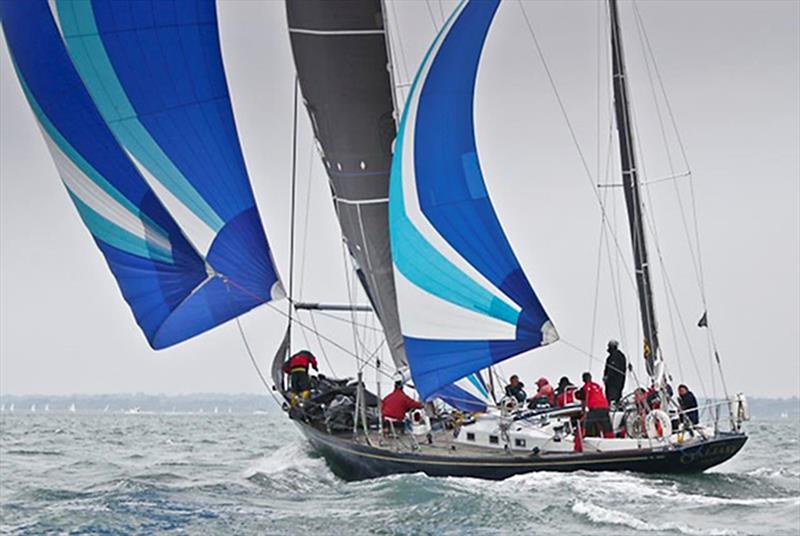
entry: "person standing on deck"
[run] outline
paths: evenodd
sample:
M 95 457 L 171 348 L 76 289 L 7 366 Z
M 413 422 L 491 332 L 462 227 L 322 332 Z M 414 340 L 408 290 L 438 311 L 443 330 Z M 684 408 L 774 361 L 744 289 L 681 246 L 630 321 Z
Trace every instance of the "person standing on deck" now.
M 305 400 L 310 397 L 311 382 L 308 372 L 309 365 L 318 372 L 318 364 L 314 355 L 309 350 L 302 350 L 295 354 L 283 365 L 283 373 L 290 375 L 291 401 L 291 405 L 295 406 L 299 399 Z
M 627 361 L 625 356 L 618 348 L 619 343 L 615 340 L 610 340 L 607 346 L 608 356 L 606 360 L 603 377 L 603 381 L 605 385 L 605 393 L 607 400 L 611 403 L 617 403 L 621 397 L 624 388 L 626 377 Z
M 699 424 L 699 419 L 698 404 L 695 396 L 688 388 L 685 384 L 681 384 L 678 388 L 679 402 L 681 410 L 685 413 L 683 419 L 687 419 L 695 426 Z
M 584 425 L 586 432 L 586 436 L 613 438 L 613 434 L 609 411 L 609 403 L 604 394 L 600 385 L 592 381 L 591 373 L 585 372 L 582 376 L 584 383 L 583 387 L 576 393 L 576 397 L 582 401 L 585 414 Z

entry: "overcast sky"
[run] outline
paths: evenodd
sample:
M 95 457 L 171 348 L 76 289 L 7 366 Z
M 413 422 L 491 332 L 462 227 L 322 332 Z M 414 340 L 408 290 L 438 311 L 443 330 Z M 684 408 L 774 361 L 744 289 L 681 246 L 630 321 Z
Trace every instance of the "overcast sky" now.
M 693 172 L 710 322 L 715 331 L 729 390 L 760 396 L 800 395 L 800 3 L 793 1 L 650 1 L 638 4 Z M 624 270 L 619 273 L 621 314 L 615 302 L 611 271 L 619 263 L 603 249 L 594 340 L 592 330 L 601 216 L 591 183 L 617 180 L 603 178 L 608 144 L 608 90 L 601 8 L 596 2 L 535 2 L 525 6 L 593 176 L 587 178 L 516 1 L 502 4 L 488 38 L 479 73 L 476 106 L 478 147 L 488 188 L 515 251 L 566 344 L 559 343 L 503 363 L 503 373 L 518 372 L 530 385 L 539 376 L 577 378 L 588 366 L 599 375 L 603 366 L 573 349 L 570 344 L 603 356 L 606 339 L 616 337 L 641 371 L 635 294 Z M 261 389 L 234 324 L 228 324 L 171 349 L 155 352 L 148 347 L 101 256 L 68 198 L 18 84 L 4 41 L 0 55 L 0 389 L 3 393 L 210 392 L 257 392 Z M 223 52 L 245 157 L 269 238 L 283 277 L 287 275 L 291 121 L 292 62 L 282 2 L 224 1 L 219 7 Z M 718 377 L 712 381 L 705 334 L 694 325 L 703 311 L 676 192 L 691 219 L 688 178 L 648 185 L 645 201 L 658 235 L 658 251 L 651 239 L 651 255 L 657 271 L 656 302 L 665 357 L 672 375 L 703 393 L 720 393 Z M 300 135 L 300 235 L 302 298 L 318 301 L 347 300 L 340 238 L 324 173 L 311 146 L 308 118 L 303 111 Z M 671 175 L 631 4 L 622 2 L 622 20 L 646 181 Z M 407 61 L 397 74 L 400 83 L 408 81 L 452 2 L 398 2 L 390 18 Z M 283 317 L 264 306 L 244 317 L 243 324 L 259 360 L 267 366 L 286 326 Z M 602 189 L 609 216 L 617 215 L 617 238 L 628 262 L 629 241 L 623 219 L 621 189 Z M 319 317 L 319 327 L 345 345 L 353 345 L 346 324 Z M 353 372 L 349 357 L 327 347 L 332 367 L 340 374 Z M 686 170 L 671 129 L 667 142 L 676 174 Z M 680 312 L 695 357 L 689 352 L 678 316 Z M 659 251 L 671 286 L 664 286 Z M 616 146 L 612 146 L 611 170 L 617 169 Z

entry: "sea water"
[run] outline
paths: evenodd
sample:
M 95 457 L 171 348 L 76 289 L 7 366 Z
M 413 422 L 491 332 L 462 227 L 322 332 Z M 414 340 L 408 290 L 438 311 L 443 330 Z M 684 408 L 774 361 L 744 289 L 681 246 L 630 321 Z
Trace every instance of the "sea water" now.
M 686 476 L 650 475 L 622 472 L 535 473 L 495 482 L 464 478 L 431 478 L 421 474 L 400 475 L 353 483 L 335 477 L 322 459 L 314 455 L 291 423 L 277 410 L 263 414 L 157 414 L 5 413 L 0 416 L 0 532 L 11 534 L 338 534 L 570 534 L 593 535 L 637 533 L 707 535 L 763 534 L 800 535 L 800 423 L 795 419 L 749 422 L 750 442 L 734 459 L 703 474 Z

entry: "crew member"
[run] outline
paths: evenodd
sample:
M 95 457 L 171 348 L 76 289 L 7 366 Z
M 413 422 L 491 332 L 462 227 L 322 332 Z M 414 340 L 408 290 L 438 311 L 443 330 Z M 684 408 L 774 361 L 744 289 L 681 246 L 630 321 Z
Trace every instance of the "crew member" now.
M 527 396 L 524 390 L 524 385 L 519 379 L 517 375 L 512 375 L 509 380 L 509 384 L 505 388 L 505 392 L 506 396 L 514 397 L 518 403 L 523 404 L 525 403 Z
M 586 436 L 591 436 L 600 437 L 602 431 L 602 437 L 609 438 L 613 438 L 612 428 L 609 411 L 609 404 L 600 385 L 592 381 L 591 373 L 586 372 L 581 376 L 585 385 L 575 394 L 582 401 L 585 414 L 584 425 L 586 432 Z
M 403 390 L 403 380 L 396 381 L 394 390 L 382 400 L 381 407 L 381 411 L 384 418 L 389 418 L 398 421 L 403 421 L 408 411 L 412 409 L 423 409 L 423 404 L 408 396 Z
M 558 387 L 555 392 L 556 403 L 557 407 L 563 407 L 567 405 L 572 404 L 576 401 L 574 396 L 576 388 L 569 380 L 568 377 L 564 376 L 559 381 Z
M 531 399 L 529 403 L 529 409 L 544 409 L 553 407 L 555 404 L 555 397 L 553 389 L 546 378 L 540 377 L 536 383 L 538 389 L 535 395 Z
M 699 417 L 698 404 L 695 396 L 684 383 L 678 386 L 679 401 L 681 409 L 684 413 L 684 417 L 690 421 L 694 425 L 699 425 Z
M 290 375 L 291 402 L 292 406 L 296 405 L 299 399 L 305 400 L 309 398 L 311 385 L 308 371 L 309 365 L 318 372 L 318 364 L 314 355 L 309 350 L 302 350 L 295 354 L 283 365 L 283 373 Z
M 625 355 L 618 349 L 619 343 L 615 340 L 610 340 L 607 346 L 608 356 L 606 360 L 603 378 L 605 386 L 605 394 L 608 401 L 612 403 L 618 402 L 621 397 L 626 378 L 627 361 Z

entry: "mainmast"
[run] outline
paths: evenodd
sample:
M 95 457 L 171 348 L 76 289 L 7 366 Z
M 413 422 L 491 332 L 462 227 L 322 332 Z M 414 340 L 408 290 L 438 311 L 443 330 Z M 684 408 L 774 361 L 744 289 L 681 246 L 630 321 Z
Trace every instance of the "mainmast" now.
M 622 171 L 622 179 L 631 236 L 634 263 L 640 310 L 644 339 L 644 356 L 646 360 L 647 372 L 656 383 L 660 383 L 661 367 L 656 366 L 659 354 L 656 322 L 644 227 L 643 214 L 630 111 L 627 80 L 617 6 L 617 0 L 609 0 L 610 27 L 614 102 Z

